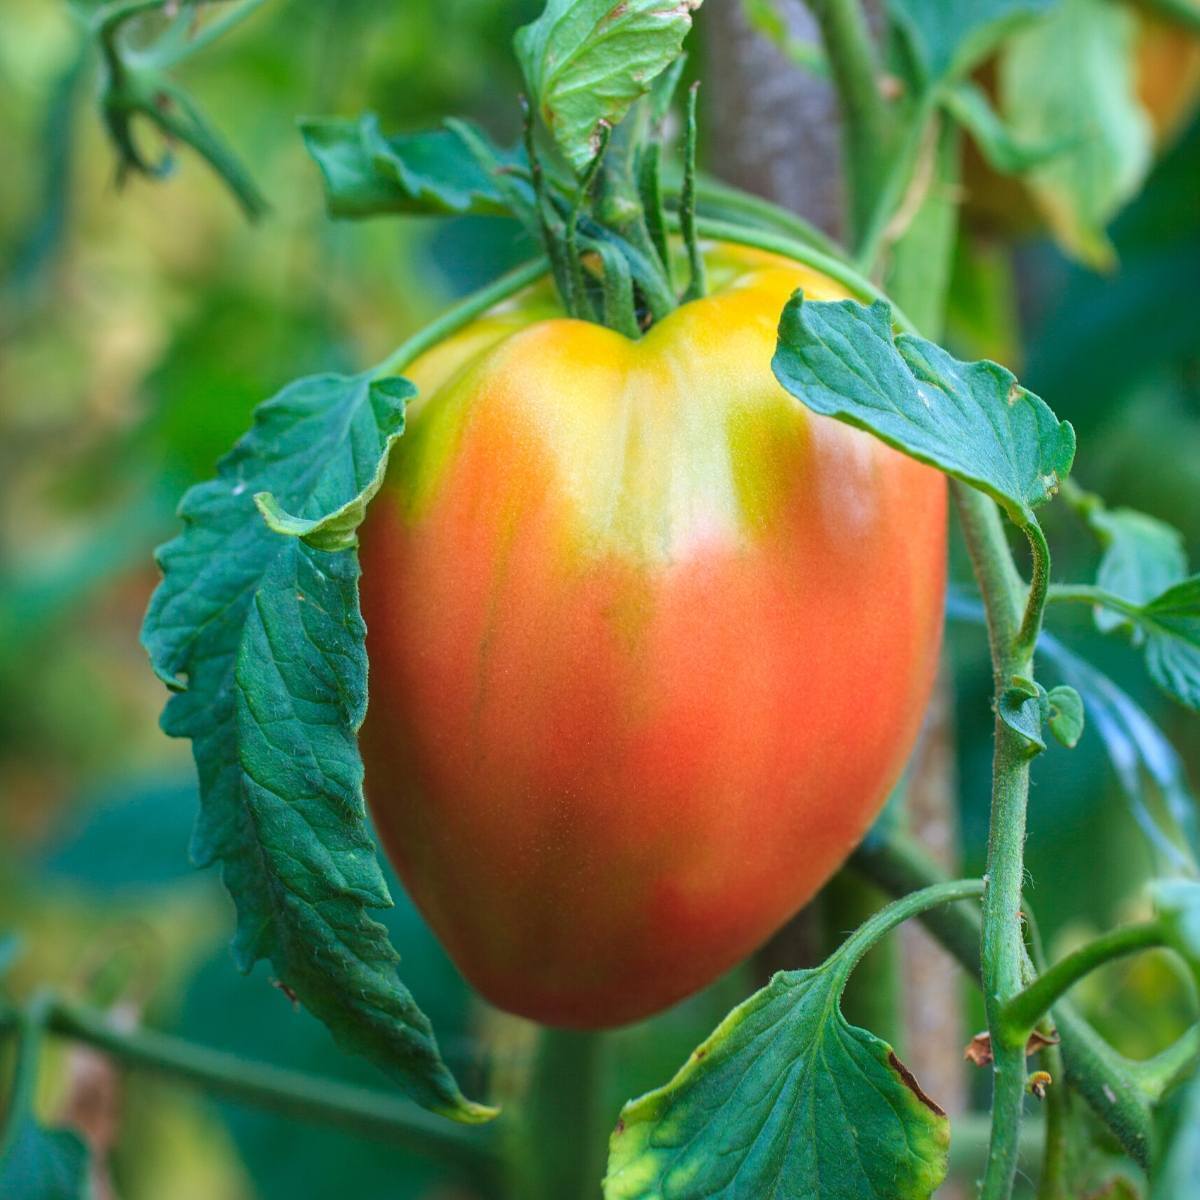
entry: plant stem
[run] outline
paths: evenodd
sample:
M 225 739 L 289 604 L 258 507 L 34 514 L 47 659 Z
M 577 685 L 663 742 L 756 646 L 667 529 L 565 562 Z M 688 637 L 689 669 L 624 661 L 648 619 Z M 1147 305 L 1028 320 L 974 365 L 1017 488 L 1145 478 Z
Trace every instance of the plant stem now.
M 1039 975 L 1037 979 L 1004 1005 L 1002 1018 L 1014 1038 L 1024 1040 L 1040 1019 L 1073 984 L 1100 965 L 1113 959 L 1163 944 L 1164 932 L 1160 921 L 1151 921 L 1114 930 L 1087 943 Z
M 913 333 L 918 332 L 907 315 L 891 302 L 882 290 L 841 259 L 824 253 L 811 245 L 768 231 L 698 216 L 696 220 L 696 231 L 702 236 L 735 244 L 748 246 L 774 253 L 811 267 L 844 286 L 855 298 L 867 303 L 879 300 L 889 303 L 893 322 L 902 330 Z M 681 227 L 676 213 L 667 213 L 667 224 L 676 232 Z
M 1129 1072 L 1137 1082 L 1141 1091 L 1152 1100 L 1158 1100 L 1183 1076 L 1191 1071 L 1200 1059 L 1200 1024 L 1194 1024 L 1172 1045 L 1151 1059 L 1128 1064 Z
M 1149 1102 L 1139 1086 L 1129 1063 L 1110 1046 L 1076 1011 L 1067 1001 L 1062 1000 L 1053 1007 L 1053 1017 L 1060 1039 L 1068 1082 L 1080 1093 L 1134 1161 L 1144 1168 L 1149 1167 L 1152 1138 L 1152 1116 Z
M 1069 603 L 1078 603 L 1107 608 L 1133 618 L 1138 618 L 1143 613 L 1140 606 L 1104 589 L 1089 585 L 1050 585 L 1046 591 L 1046 604 Z
M 0 1163 L 5 1160 L 20 1134 L 21 1125 L 31 1114 L 36 1090 L 43 1018 L 48 999 L 41 995 L 36 995 L 25 1010 L 14 1015 L 17 1034 L 17 1056 L 14 1070 L 12 1091 L 6 1111 L 3 1127 L 0 1131 Z
M 870 32 L 860 0 L 807 0 L 819 26 L 841 105 L 847 181 L 850 194 L 850 220 L 856 249 L 866 235 L 888 172 L 891 158 L 887 148 L 892 140 L 893 122 L 879 88 L 879 69 Z
M 174 66 L 215 42 L 248 17 L 263 4 L 266 0 L 245 0 L 241 5 L 228 7 L 224 13 L 206 24 L 191 38 L 185 41 L 177 48 L 172 48 L 171 53 L 162 56 L 151 55 L 150 60 L 154 66 L 164 69 Z
M 1032 521 L 1022 528 L 1029 541 L 1032 554 L 1032 577 L 1020 628 L 1017 633 L 1014 653 L 1017 658 L 1032 660 L 1040 630 L 1049 587 L 1050 555 L 1044 532 L 1036 521 Z
M 540 1031 L 540 1039 L 525 1108 L 524 1139 L 516 1166 L 519 1173 L 516 1193 L 524 1200 L 598 1200 L 604 1173 L 606 1116 L 600 1105 L 604 1054 L 604 1034 L 547 1028 Z
M 1023 740 L 996 715 L 992 797 L 981 953 L 983 989 L 993 1054 L 993 1116 L 991 1150 L 980 1193 L 982 1200 L 1009 1200 L 1015 1177 L 1026 1075 L 1025 1039 L 1014 1035 L 1004 1019 L 1004 1005 L 1022 989 L 1025 950 L 1020 915 L 1030 762 Z M 1032 647 L 1023 646 L 1020 636 L 1030 622 L 1029 609 L 1021 616 L 1021 591 L 996 505 L 983 495 L 954 480 L 952 487 L 963 531 L 984 603 L 992 652 L 996 705 L 1013 676 L 1027 676 L 1032 668 Z
M 689 261 L 689 283 L 683 297 L 684 303 L 704 297 L 706 290 L 705 267 L 697 236 L 696 221 L 696 196 L 695 181 L 696 171 L 698 83 L 693 83 L 688 94 L 683 187 L 680 200 L 680 226 Z
M 404 342 L 374 369 L 375 377 L 400 374 L 419 356 L 491 308 L 546 275 L 550 269 L 548 258 L 541 257 L 513 269 L 451 307 Z
M 440 1120 L 388 1094 L 261 1063 L 148 1030 L 117 1030 L 101 1013 L 59 1001 L 50 1001 L 44 1012 L 45 1030 L 92 1045 L 124 1063 L 200 1086 L 205 1090 L 298 1119 L 334 1125 L 410 1149 L 425 1156 L 486 1173 L 493 1169 L 497 1153 L 492 1137 L 479 1131 L 470 1131 L 451 1122 Z
M 782 234 L 806 243 L 833 257 L 844 257 L 844 251 L 834 240 L 802 217 L 770 201 L 699 173 L 696 182 L 697 201 L 701 209 L 710 206 L 718 210 L 713 219 L 722 219 L 721 212 L 758 222 Z

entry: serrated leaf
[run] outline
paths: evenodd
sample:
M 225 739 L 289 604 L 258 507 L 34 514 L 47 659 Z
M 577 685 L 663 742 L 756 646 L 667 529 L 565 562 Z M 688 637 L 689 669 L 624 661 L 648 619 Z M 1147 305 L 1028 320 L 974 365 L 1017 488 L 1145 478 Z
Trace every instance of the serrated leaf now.
M 1004 174 L 1020 174 L 1052 159 L 1075 143 L 1073 138 L 1059 137 L 1036 143 L 1023 141 L 1007 126 L 994 109 L 985 91 L 973 81 L 965 80 L 944 92 L 945 109 L 968 131 L 987 163 Z
M 275 532 L 302 538 L 309 546 L 319 550 L 336 551 L 357 546 L 356 531 L 365 518 L 367 506 L 384 483 L 391 446 L 403 435 L 406 402 L 416 396 L 416 387 L 403 377 L 386 377 L 370 382 L 370 402 L 376 414 L 377 424 L 386 439 L 375 470 L 355 496 L 335 511 L 315 519 L 300 518 L 284 511 L 270 492 L 255 493 L 254 501 L 267 524 Z
M 1085 712 L 1082 698 L 1072 686 L 1061 685 L 1051 689 L 1046 695 L 1047 713 L 1047 724 L 1056 740 L 1068 749 L 1073 749 L 1078 743 L 1083 733 L 1085 721 Z
M 998 69 L 1004 118 L 1017 137 L 1035 143 L 1068 136 L 1074 144 L 1027 175 L 1026 180 L 1053 232 L 1068 251 L 1094 266 L 1111 266 L 1114 256 L 1104 230 L 1121 206 L 1137 191 L 1151 163 L 1153 138 L 1150 120 L 1138 101 L 1134 68 L 1138 17 L 1129 7 L 1104 0 L 1062 0 L 1052 14 L 1007 42 Z
M 359 568 L 353 551 L 330 552 L 269 530 L 255 505 L 254 495 L 269 491 L 286 511 L 318 525 L 355 504 L 376 481 L 381 461 L 402 420 L 403 401 L 363 376 L 320 375 L 294 382 L 257 410 L 254 427 L 219 465 L 217 478 L 189 490 L 179 508 L 186 530 L 158 552 L 164 576 L 148 610 L 142 638 L 158 676 L 180 692 L 167 705 L 162 724 L 168 735 L 191 738 L 200 782 L 201 812 L 193 837 L 193 855 L 202 865 L 219 861 L 239 914 L 234 953 L 243 970 L 268 957 L 279 979 L 346 1047 L 364 1053 L 426 1107 L 464 1121 L 485 1120 L 491 1113 L 465 1100 L 441 1059 L 427 1020 L 396 976 L 397 955 L 369 910 L 391 904 L 366 823 L 356 732 L 365 716 L 367 667 L 357 589 Z
M 605 1200 L 698 1200 L 718 1197 L 819 1196 L 823 1200 L 857 1200 L 864 1196 L 886 1196 L 890 1200 L 926 1200 L 945 1177 L 950 1130 L 945 1114 L 924 1094 L 888 1044 L 867 1031 L 848 1025 L 838 1006 L 848 970 L 841 951 L 819 968 L 777 974 L 768 986 L 734 1009 L 668 1085 L 626 1105 L 610 1142 L 609 1168 L 604 1190 Z
M 1033 522 L 1032 509 L 1049 498 L 1069 472 L 1076 447 L 1070 424 L 1058 421 L 1044 401 L 1018 385 L 1012 373 L 992 362 L 961 363 L 932 343 L 904 333 L 893 339 L 889 306 L 881 300 L 867 308 L 853 301 L 811 302 L 798 291 L 783 310 L 773 368 L 776 378 L 795 397 L 815 411 L 869 431 L 896 448 L 989 494 L 1021 525 Z
M 1170 588 L 1142 608 L 1139 620 L 1146 637 L 1145 654 L 1148 670 L 1158 686 L 1182 704 L 1200 712 L 1200 575 L 1196 575 Z
M 680 53 L 699 0 L 549 0 L 540 18 L 516 33 L 516 51 L 535 107 L 574 171 L 582 174 L 599 149 L 602 124 L 615 125 Z
M 12 1144 L 0 1164 L 0 1195 L 6 1200 L 86 1200 L 91 1192 L 88 1176 L 88 1154 L 85 1142 L 71 1130 L 45 1128 L 26 1117 L 21 1121 Z
M 371 112 L 352 119 L 326 118 L 302 120 L 300 126 L 306 147 L 323 175 L 328 212 L 334 217 L 362 217 L 388 213 L 444 215 L 480 214 L 501 216 L 510 212 L 509 200 L 455 128 L 385 136 L 380 130 L 377 116 Z M 524 159 L 522 155 L 493 148 L 498 162 L 516 165 Z
M 1182 534 L 1169 525 L 1143 513 L 1125 508 L 1110 510 L 1098 505 L 1087 512 L 1087 521 L 1105 549 L 1097 574 L 1097 586 L 1135 604 L 1144 604 L 1185 578 L 1188 570 Z M 1106 633 L 1130 622 L 1129 617 L 1104 608 L 1096 608 L 1097 627 Z
M 889 9 L 891 17 L 905 33 L 926 82 L 930 84 L 945 78 L 962 75 L 981 59 L 1018 24 L 1051 10 L 1058 0 L 940 0 L 890 0 Z

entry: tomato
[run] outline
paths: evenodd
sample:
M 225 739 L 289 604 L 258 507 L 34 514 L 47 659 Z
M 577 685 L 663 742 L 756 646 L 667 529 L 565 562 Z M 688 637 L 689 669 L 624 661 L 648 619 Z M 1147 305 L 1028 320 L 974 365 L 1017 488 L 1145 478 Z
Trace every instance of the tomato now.
M 748 955 L 812 896 L 864 835 L 901 770 L 921 720 L 938 656 L 944 592 L 946 491 L 943 477 L 864 434 L 807 411 L 777 385 L 770 368 L 780 310 L 797 286 L 816 300 L 843 295 L 832 281 L 784 258 L 722 246 L 709 253 L 710 295 L 676 309 L 636 343 L 604 327 L 562 317 L 544 290 L 530 293 L 438 347 L 409 371 L 423 395 L 360 537 L 371 696 L 363 738 L 367 796 L 384 845 L 416 902 L 467 978 L 496 1005 L 552 1025 L 602 1028 L 645 1017 L 696 991 Z

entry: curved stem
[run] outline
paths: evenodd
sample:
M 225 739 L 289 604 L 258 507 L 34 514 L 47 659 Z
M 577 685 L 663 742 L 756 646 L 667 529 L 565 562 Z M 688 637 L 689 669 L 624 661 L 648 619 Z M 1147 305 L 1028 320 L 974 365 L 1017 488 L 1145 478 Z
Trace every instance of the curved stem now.
M 844 251 L 834 240 L 802 217 L 770 201 L 699 173 L 696 182 L 696 195 L 701 211 L 707 204 L 730 214 L 773 227 L 780 233 L 806 243 L 833 257 L 844 257 Z M 723 219 L 715 214 L 713 219 Z
M 846 977 L 870 948 L 889 932 L 907 920 L 941 906 L 983 895 L 985 891 L 984 881 L 976 879 L 963 879 L 936 883 L 896 900 L 875 914 L 855 931 L 842 945 L 836 953 L 837 957 L 846 959 L 841 969 Z
M 48 1001 L 43 1022 L 46 1030 L 96 1047 L 124 1063 L 200 1086 L 208 1091 L 292 1117 L 339 1126 L 363 1135 L 381 1138 L 427 1156 L 479 1170 L 492 1170 L 497 1152 L 490 1136 L 437 1118 L 388 1094 L 261 1063 L 148 1030 L 120 1030 L 111 1024 L 98 1012 L 59 1001 Z
M 1015 653 L 1022 658 L 1032 657 L 1040 630 L 1049 587 L 1050 559 L 1049 548 L 1043 531 L 1037 521 L 1032 521 L 1022 528 L 1029 541 L 1032 553 L 1032 576 L 1021 625 L 1016 635 Z
M 1032 983 L 1003 1006 L 1002 1019 L 1014 1038 L 1023 1040 L 1052 1005 L 1075 983 L 1103 963 L 1144 949 L 1164 945 L 1164 933 L 1160 921 L 1151 921 L 1111 931 L 1085 944 L 1045 971 Z
M 248 17 L 263 4 L 266 0 L 245 0 L 242 4 L 229 8 L 220 16 L 204 25 L 194 36 L 175 47 L 171 47 L 169 53 L 160 55 L 150 54 L 149 61 L 155 66 L 162 69 L 172 67 L 213 43 Z
M 400 374 L 419 356 L 494 306 L 546 275 L 550 269 L 549 259 L 540 257 L 514 269 L 457 303 L 405 341 L 374 369 L 375 377 Z
M 784 256 L 821 272 L 842 285 L 857 299 L 869 303 L 880 299 L 890 304 L 894 324 L 906 332 L 915 333 L 916 329 L 911 320 L 887 296 L 882 290 L 841 259 L 825 253 L 808 244 L 765 230 L 755 229 L 729 222 L 697 216 L 696 229 L 701 236 L 755 248 Z M 667 223 L 676 232 L 681 227 L 676 213 L 667 213 Z

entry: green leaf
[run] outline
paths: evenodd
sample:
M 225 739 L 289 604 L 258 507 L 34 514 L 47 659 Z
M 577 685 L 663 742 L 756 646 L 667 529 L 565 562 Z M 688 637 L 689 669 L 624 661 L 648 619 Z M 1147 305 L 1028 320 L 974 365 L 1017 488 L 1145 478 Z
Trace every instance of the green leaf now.
M 1052 734 L 1060 744 L 1069 749 L 1075 748 L 1083 734 L 1085 722 L 1085 714 L 1083 700 L 1079 694 L 1072 686 L 1061 685 L 1051 689 L 1046 695 L 1047 713 L 1046 720 Z
M 778 381 L 807 407 L 873 433 L 888 444 L 993 496 L 1019 525 L 1031 523 L 1033 508 L 1050 497 L 1070 471 L 1076 443 L 1071 425 L 1059 421 L 1041 399 L 1019 386 L 1010 371 L 992 362 L 961 363 L 934 344 L 904 333 L 893 339 L 889 306 L 878 300 L 868 309 L 853 301 L 808 302 L 798 291 L 783 310 L 773 368 Z
M 1137 97 L 1134 70 L 1138 16 L 1128 7 L 1105 0 L 1063 0 L 1048 18 L 1013 38 L 1004 49 L 999 71 L 1002 111 L 1015 136 L 1034 144 L 1069 136 L 1074 145 L 1027 174 L 1026 180 L 1056 236 L 1070 253 L 1095 266 L 1110 266 L 1114 256 L 1104 230 L 1110 220 L 1139 187 L 1152 161 L 1152 129 Z
M 1011 686 L 1002 693 L 998 705 L 998 714 L 1002 722 L 1020 737 L 1027 757 L 1032 758 L 1047 748 L 1041 731 L 1046 712 L 1045 690 L 1035 682 L 1021 678 L 1013 678 Z
M 540 18 L 516 33 L 516 51 L 535 107 L 571 166 L 581 175 L 599 149 L 602 125 L 616 125 L 635 101 L 649 91 L 654 80 L 678 57 L 700 0 L 549 0 Z
M 820 968 L 776 974 L 771 983 L 733 1010 L 666 1086 L 626 1105 L 610 1142 L 609 1168 L 604 1189 L 605 1200 L 698 1200 L 716 1197 L 804 1196 L 832 1200 L 858 1200 L 866 1196 L 918 1200 L 930 1197 L 946 1175 L 950 1126 L 944 1113 L 923 1092 L 886 1042 L 844 1020 L 838 1003 L 854 959 L 846 944 Z
M 335 511 L 314 519 L 300 518 L 284 511 L 270 492 L 255 493 L 254 501 L 267 524 L 275 532 L 302 538 L 313 549 L 332 551 L 344 550 L 357 546 L 356 530 L 365 518 L 367 504 L 374 498 L 384 481 L 390 449 L 403 433 L 405 404 L 416 395 L 416 387 L 403 377 L 387 377 L 370 382 L 370 399 L 372 407 L 379 416 L 380 428 L 386 430 L 386 441 L 378 460 L 374 474 L 367 477 L 359 492 Z
M 1200 575 L 1195 575 L 1170 588 L 1142 608 L 1139 620 L 1146 637 L 1145 652 L 1148 670 L 1158 686 L 1185 706 L 1200 712 Z
M 327 533 L 376 483 L 382 458 L 403 424 L 403 385 L 374 386 L 366 375 L 321 375 L 294 382 L 257 410 L 254 427 L 219 465 L 217 478 L 190 489 L 179 508 L 186 530 L 158 552 L 164 576 L 148 610 L 142 638 L 158 675 L 177 691 L 163 715 L 166 733 L 191 739 L 200 781 L 201 811 L 193 838 L 193 855 L 202 865 L 219 861 L 239 914 L 234 953 L 243 971 L 267 957 L 279 978 L 346 1048 L 364 1053 L 426 1107 L 463 1121 L 486 1120 L 491 1111 L 466 1101 L 440 1058 L 430 1025 L 396 975 L 397 955 L 369 909 L 391 905 L 367 826 L 356 737 L 366 706 L 365 632 L 357 603 L 358 564 L 353 551 L 330 552 L 269 530 L 255 505 L 255 495 L 269 491 L 285 511 Z
M 981 59 L 1018 24 L 1050 10 L 1060 0 L 892 0 L 889 6 L 891 18 L 905 33 L 926 82 L 933 83 L 948 77 L 962 75 Z
M 86 1200 L 91 1191 L 88 1178 L 88 1152 L 85 1144 L 77 1134 L 69 1130 L 44 1128 L 31 1119 L 25 1118 L 20 1123 L 15 1138 L 0 1164 L 0 1195 L 6 1200 Z
M 375 113 L 366 113 L 354 119 L 327 118 L 302 120 L 300 126 L 305 145 L 323 175 L 328 211 L 334 217 L 362 217 L 388 213 L 447 215 L 475 214 L 502 215 L 511 211 L 507 197 L 454 127 L 417 133 L 383 136 Z M 514 166 L 524 157 L 493 147 L 497 161 Z
M 985 91 L 971 80 L 965 80 L 944 91 L 944 107 L 971 135 L 986 161 L 996 170 L 1008 174 L 1021 174 L 1053 158 L 1075 143 L 1074 139 L 1067 137 L 1052 138 L 1040 143 L 1026 142 L 1016 136 L 995 111 Z
M 1143 513 L 1125 508 L 1109 510 L 1097 504 L 1087 509 L 1086 518 L 1089 526 L 1098 537 L 1104 549 L 1096 581 L 1098 587 L 1137 604 L 1145 604 L 1187 576 L 1187 564 L 1182 534 L 1169 525 Z M 1097 626 L 1107 632 L 1130 623 L 1130 617 L 1099 607 L 1096 611 Z

